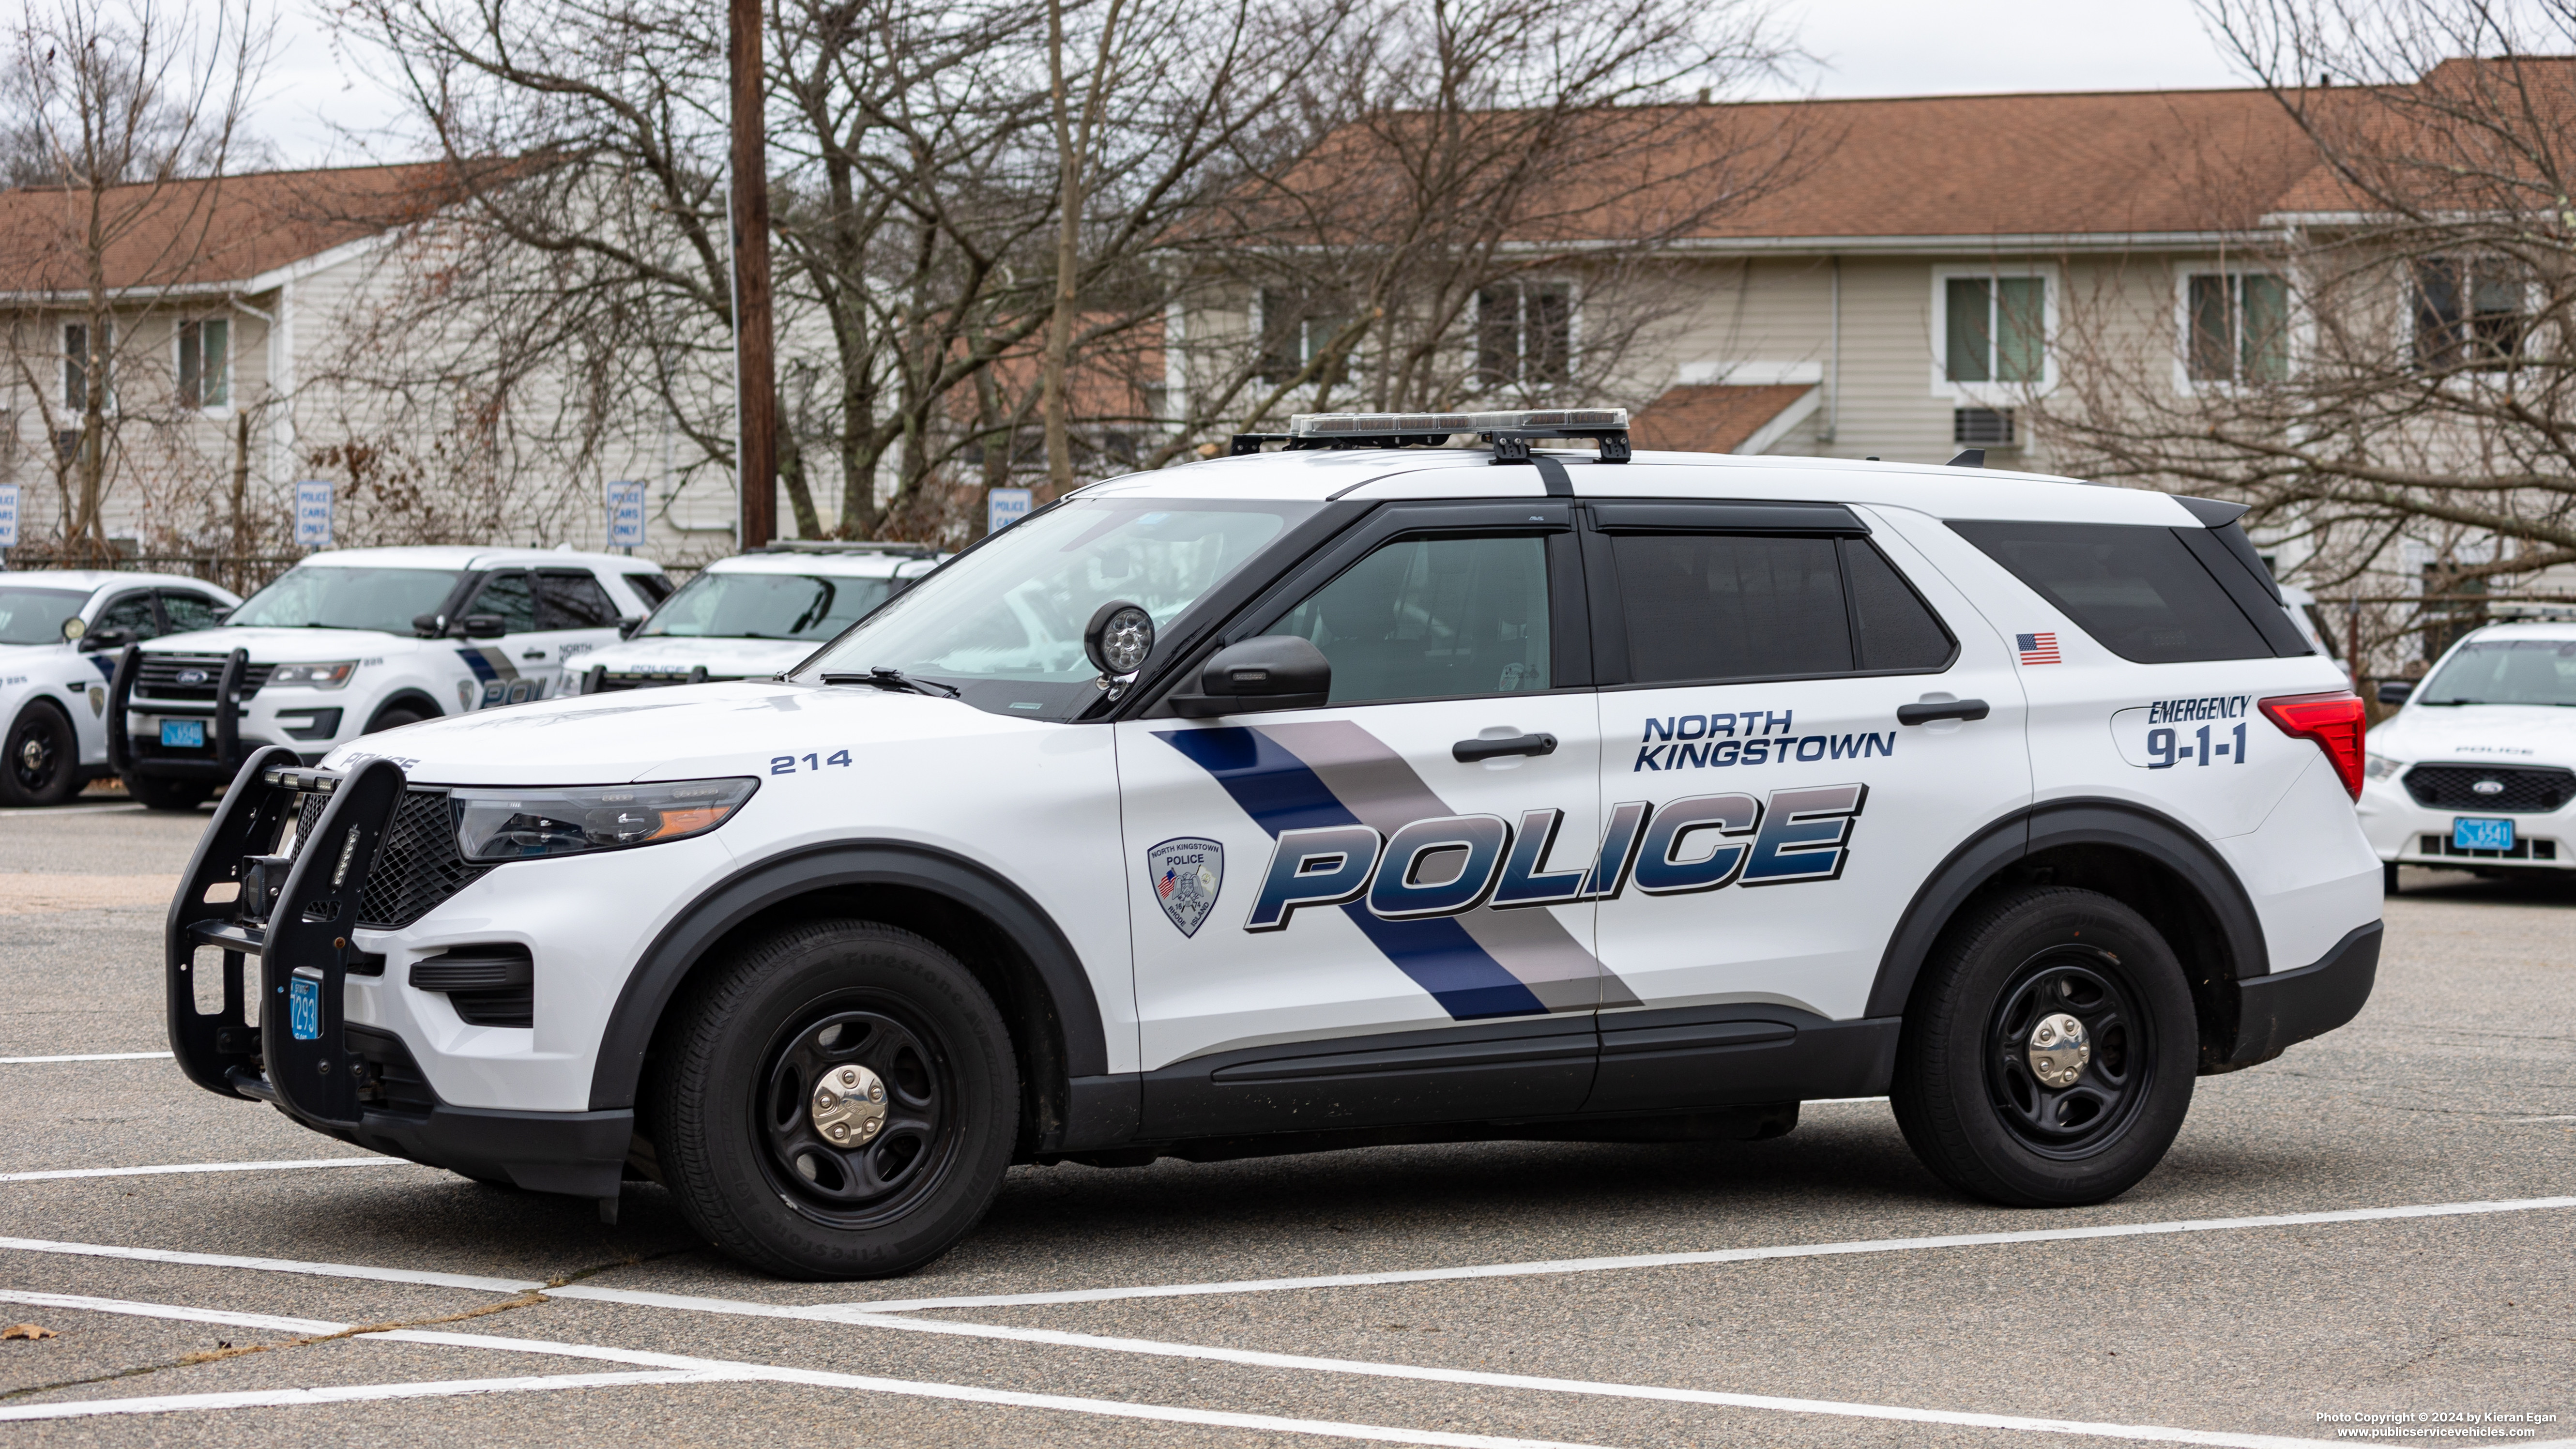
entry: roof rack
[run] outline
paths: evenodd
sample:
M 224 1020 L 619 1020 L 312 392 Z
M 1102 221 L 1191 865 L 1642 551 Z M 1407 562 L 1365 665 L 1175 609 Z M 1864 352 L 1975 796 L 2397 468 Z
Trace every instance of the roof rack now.
M 1295 414 L 1288 433 L 1241 433 L 1233 435 L 1229 456 L 1257 454 L 1269 443 L 1279 443 L 1288 451 L 1446 446 L 1456 435 L 1471 434 L 1492 447 L 1494 463 L 1527 463 L 1534 439 L 1595 439 L 1602 463 L 1626 463 L 1630 460 L 1629 415 L 1625 408 L 1596 408 L 1463 412 Z
M 861 540 L 796 540 L 775 540 L 752 553 L 834 554 L 877 554 L 928 557 L 937 554 L 936 546 L 922 543 Z

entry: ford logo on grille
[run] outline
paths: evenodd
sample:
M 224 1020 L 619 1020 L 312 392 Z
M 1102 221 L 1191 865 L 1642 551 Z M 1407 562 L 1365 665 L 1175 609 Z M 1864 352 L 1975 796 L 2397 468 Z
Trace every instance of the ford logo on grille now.
M 175 676 L 175 683 L 182 685 L 200 685 L 208 682 L 211 676 L 206 670 L 190 668 L 179 671 Z
M 2503 793 L 2506 787 L 2501 781 L 2489 779 L 2475 782 L 2471 787 L 2472 791 L 2481 796 L 2493 796 Z

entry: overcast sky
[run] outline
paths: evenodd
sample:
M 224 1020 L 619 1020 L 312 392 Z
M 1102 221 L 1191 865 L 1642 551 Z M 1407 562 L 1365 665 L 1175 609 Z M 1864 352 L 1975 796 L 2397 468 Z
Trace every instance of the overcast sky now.
M 1817 62 L 1770 89 L 1769 94 L 1847 97 L 1972 92 L 2213 87 L 2244 84 L 2228 68 L 2187 0 L 1783 0 L 1782 17 Z M 277 49 L 254 123 L 288 165 L 353 164 L 401 157 L 376 135 L 400 116 L 400 103 L 386 86 L 357 74 L 336 51 L 313 9 L 290 1 L 281 13 Z

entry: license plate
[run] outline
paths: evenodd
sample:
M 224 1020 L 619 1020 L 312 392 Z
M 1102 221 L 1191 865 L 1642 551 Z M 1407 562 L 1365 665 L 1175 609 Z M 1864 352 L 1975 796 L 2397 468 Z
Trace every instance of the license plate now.
M 321 1034 L 320 1017 L 320 980 L 299 972 L 289 982 L 289 1014 L 291 1035 L 296 1041 L 317 1040 Z
M 205 744 L 205 721 L 189 719 L 185 720 L 163 720 L 160 726 L 160 743 L 165 747 L 203 748 Z
M 2515 825 L 2511 819 L 2479 818 L 2454 818 L 2453 847 L 2459 849 L 2488 850 L 2511 850 L 2515 844 Z

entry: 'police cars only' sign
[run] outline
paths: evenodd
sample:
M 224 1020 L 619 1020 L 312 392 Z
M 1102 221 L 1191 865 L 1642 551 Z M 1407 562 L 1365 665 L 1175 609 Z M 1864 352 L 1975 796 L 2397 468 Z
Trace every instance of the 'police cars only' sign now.
M 327 481 L 299 481 L 295 486 L 295 540 L 298 547 L 325 548 L 332 543 L 333 509 L 333 485 Z

